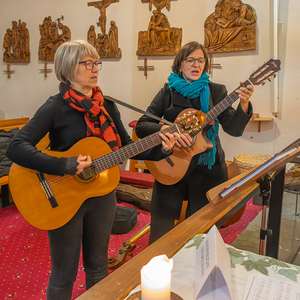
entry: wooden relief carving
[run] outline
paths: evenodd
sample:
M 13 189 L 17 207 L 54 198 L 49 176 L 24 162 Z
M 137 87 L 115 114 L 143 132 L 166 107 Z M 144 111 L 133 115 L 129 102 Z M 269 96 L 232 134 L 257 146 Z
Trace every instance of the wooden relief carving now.
M 39 60 L 46 60 L 53 61 L 54 59 L 55 53 L 58 47 L 63 43 L 71 39 L 71 32 L 69 28 L 60 21 L 64 19 L 62 16 L 54 21 L 52 21 L 51 16 L 44 17 L 43 24 L 39 26 L 41 36 L 39 44 Z
M 26 27 L 26 23 L 19 20 L 20 22 L 12 21 L 12 29 L 8 28 L 4 36 L 3 49 L 4 47 L 3 60 L 5 62 L 16 62 L 25 63 L 30 62 L 30 58 L 29 35 L 29 31 Z
M 142 3 L 148 3 L 149 1 L 149 8 L 150 12 L 152 9 L 152 4 L 159 10 L 165 6 L 166 6 L 167 10 L 171 9 L 170 8 L 170 0 L 142 0 Z
M 149 2 L 149 8 L 151 11 L 152 3 L 157 9 L 153 11 L 153 15 L 151 16 L 147 31 L 140 31 L 138 37 L 138 49 L 136 54 L 145 56 L 158 55 L 175 55 L 181 47 L 182 28 L 177 28 L 171 27 L 167 18 L 161 11 L 162 7 L 166 6 L 168 10 L 170 4 L 170 0 L 142 0 L 143 3 Z
M 256 14 L 254 9 L 249 5 L 244 3 L 240 0 L 219 0 L 215 7 L 215 12 L 209 15 L 205 21 L 204 25 L 205 35 L 205 41 L 204 45 L 206 48 L 208 53 L 225 52 L 235 51 L 252 50 L 256 49 Z
M 101 33 L 96 34 L 95 27 L 94 25 L 91 25 L 88 31 L 87 37 L 87 41 L 95 47 L 101 58 L 121 58 L 122 54 L 121 50 L 118 46 L 118 28 L 114 20 L 110 22 L 110 27 L 107 34 L 106 29 L 106 20 L 107 22 L 106 14 L 106 8 L 112 3 L 120 2 L 117 0 L 102 0 L 100 1 L 92 2 L 88 2 L 88 6 L 93 6 L 100 10 L 100 16 L 97 23 L 96 23 L 99 28 L 100 26 Z

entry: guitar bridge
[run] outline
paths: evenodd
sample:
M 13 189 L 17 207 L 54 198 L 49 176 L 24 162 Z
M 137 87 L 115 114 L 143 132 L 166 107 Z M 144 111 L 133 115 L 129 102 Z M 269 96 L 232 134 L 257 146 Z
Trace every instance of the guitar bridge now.
M 43 190 L 44 190 L 46 196 L 50 203 L 53 209 L 54 208 L 58 206 L 58 204 L 50 187 L 43 173 L 39 171 L 37 171 L 36 174 L 39 180 Z

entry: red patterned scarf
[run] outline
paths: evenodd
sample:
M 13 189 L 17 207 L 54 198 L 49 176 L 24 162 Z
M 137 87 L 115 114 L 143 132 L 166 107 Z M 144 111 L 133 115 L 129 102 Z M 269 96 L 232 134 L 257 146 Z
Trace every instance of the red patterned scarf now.
M 64 95 L 63 97 L 69 104 L 73 108 L 81 112 L 85 112 L 84 116 L 87 127 L 87 136 L 97 136 L 101 138 L 110 146 L 113 151 L 121 147 L 121 140 L 114 123 L 112 119 L 104 107 L 104 100 L 103 95 L 101 90 L 98 86 L 93 89 L 93 94 L 92 98 L 87 97 L 82 94 L 71 87 Z

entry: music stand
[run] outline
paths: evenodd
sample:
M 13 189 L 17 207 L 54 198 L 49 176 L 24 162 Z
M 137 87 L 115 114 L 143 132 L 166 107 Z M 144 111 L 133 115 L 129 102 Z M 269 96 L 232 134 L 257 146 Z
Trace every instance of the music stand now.
M 265 254 L 278 259 L 278 252 L 281 214 L 283 191 L 285 168 L 286 164 L 289 162 L 300 153 L 300 139 L 299 139 L 264 163 L 235 177 L 220 185 L 212 189 L 207 192 L 207 197 L 211 204 L 215 204 L 241 193 L 246 190 L 248 186 L 254 184 L 259 185 L 265 208 L 263 215 L 260 238 L 261 239 L 260 244 L 261 252 L 264 252 L 265 247 Z M 267 206 L 269 206 L 268 223 L 266 227 L 266 215 Z M 273 183 L 270 187 L 270 178 L 272 178 Z M 265 238 L 267 235 L 267 241 L 265 246 Z M 249 195 L 245 194 L 245 198 Z

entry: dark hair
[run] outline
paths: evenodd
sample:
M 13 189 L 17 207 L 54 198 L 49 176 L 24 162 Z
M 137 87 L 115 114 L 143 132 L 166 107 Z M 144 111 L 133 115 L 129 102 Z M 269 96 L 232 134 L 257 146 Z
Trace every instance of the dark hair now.
M 172 72 L 177 73 L 181 72 L 180 71 L 181 63 L 193 52 L 198 49 L 200 49 L 203 51 L 204 55 L 204 57 L 206 61 L 204 69 L 205 72 L 209 71 L 208 70 L 208 56 L 205 47 L 201 44 L 195 41 L 191 41 L 193 42 L 190 42 L 181 47 L 174 59 L 172 67 Z

